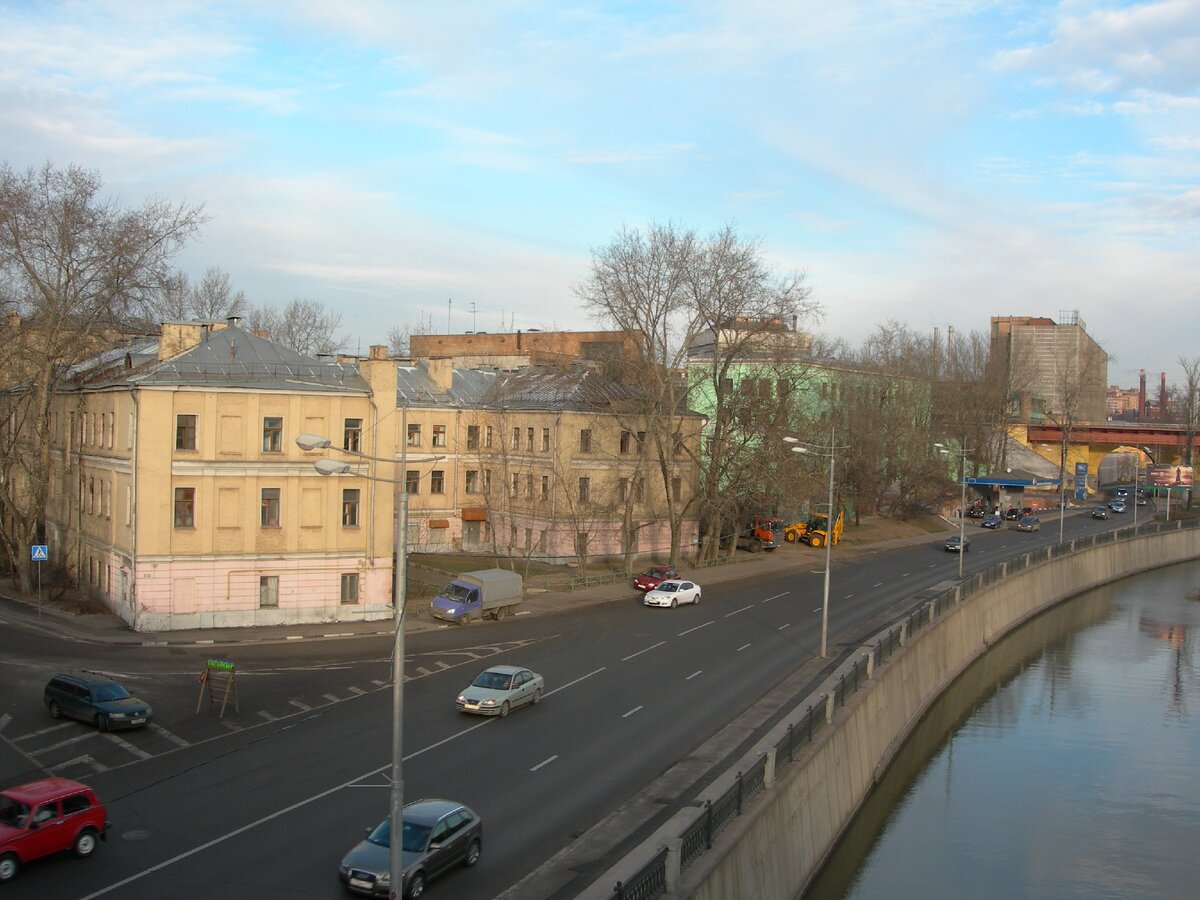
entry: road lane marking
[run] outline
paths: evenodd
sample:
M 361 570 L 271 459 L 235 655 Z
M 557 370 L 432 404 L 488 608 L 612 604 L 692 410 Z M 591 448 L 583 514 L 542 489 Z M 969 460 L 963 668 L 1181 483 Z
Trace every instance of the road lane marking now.
M 102 772 L 107 770 L 108 767 L 98 762 L 88 755 L 84 755 L 47 768 L 48 772 L 57 772 L 75 765 L 86 765 L 91 766 L 94 772 Z
M 304 704 L 301 700 L 292 699 L 287 702 L 302 712 L 306 712 L 311 710 L 311 706 Z
M 697 671 L 688 676 L 686 676 L 685 680 L 691 680 L 700 675 L 703 670 L 697 670 Z
M 738 648 L 735 652 L 739 652 L 750 647 L 752 645 L 749 643 L 747 643 Z
M 326 693 L 321 695 L 331 703 L 338 703 L 340 698 L 335 695 L 331 693 Z
M 640 706 L 635 707 L 622 715 L 622 718 L 627 718 L 634 714 L 635 714 L 644 708 L 641 704 Z
M 530 771 L 534 772 L 551 763 L 559 758 L 558 755 L 554 755 L 536 765 L 531 768 Z
M 2 716 L 0 716 L 0 731 L 1 733 L 11 720 L 11 715 L 6 713 Z
M 257 715 L 261 717 L 268 722 L 276 721 L 276 717 L 270 713 L 263 710 L 257 711 Z
M 761 603 L 765 603 L 769 602 L 774 599 L 777 599 L 786 595 L 791 592 L 786 591 L 764 599 L 759 602 Z
M 698 630 L 708 626 L 715 623 L 711 620 L 707 622 L 684 631 L 679 633 L 678 636 L 684 636 Z
M 111 733 L 104 733 L 103 737 L 132 754 L 144 760 L 152 758 L 152 754 L 144 751 L 121 738 Z
M 182 738 L 174 734 L 156 723 L 150 722 L 147 727 L 151 730 L 180 747 L 186 747 L 190 746 L 189 742 Z
M 662 641 L 638 651 L 623 658 L 621 661 L 627 661 L 656 648 L 664 645 L 667 641 Z
M 607 667 L 602 667 L 591 672 L 579 677 L 544 694 L 544 696 L 550 696 L 576 684 L 599 673 L 604 671 Z
M 74 728 L 74 723 L 68 722 L 64 722 L 59 724 L 55 725 L 22 735 L 13 738 L 14 741 L 19 741 L 37 737 L 56 731 Z
M 780 626 L 776 629 L 781 631 L 787 628 L 788 627 L 790 627 L 790 623 L 786 623 Z
M 733 611 L 725 615 L 726 618 L 730 617 L 744 611 L 752 609 L 753 607 L 752 605 L 748 605 Z
M 881 582 L 876 584 L 872 586 L 876 588 L 883 586 L 883 582 Z
M 910 577 L 908 576 L 912 573 L 905 572 L 904 574 L 903 572 L 901 577 Z
M 49 746 L 37 748 L 35 752 L 39 755 L 86 740 L 94 736 L 98 732 L 89 731 Z
M 851 594 L 846 594 L 848 595 L 844 595 L 843 599 L 850 599 L 855 595 Z

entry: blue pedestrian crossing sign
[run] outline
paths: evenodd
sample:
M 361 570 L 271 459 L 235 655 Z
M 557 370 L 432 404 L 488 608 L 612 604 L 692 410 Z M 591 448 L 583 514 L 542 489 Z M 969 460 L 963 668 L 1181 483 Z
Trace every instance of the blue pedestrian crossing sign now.
M 32 561 L 48 561 L 48 545 L 32 545 L 31 551 Z

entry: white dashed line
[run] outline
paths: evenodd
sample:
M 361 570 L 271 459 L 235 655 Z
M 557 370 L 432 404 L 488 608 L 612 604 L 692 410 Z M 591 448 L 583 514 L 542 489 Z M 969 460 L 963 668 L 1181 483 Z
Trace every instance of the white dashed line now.
M 276 721 L 276 717 L 270 713 L 263 710 L 261 710 L 256 713 L 267 722 Z
M 788 627 L 790 627 L 790 623 L 786 623 L 782 625 L 777 629 L 781 631 L 787 628 Z
M 678 636 L 684 636 L 698 630 L 713 624 L 713 621 L 710 621 L 686 630 L 678 634 Z
M 298 700 L 292 699 L 287 702 L 301 711 L 307 711 L 312 710 L 310 706 Z
M 876 584 L 872 586 L 876 588 L 883 586 L 883 582 L 881 582 Z
M 662 646 L 667 642 L 661 641 L 655 644 L 638 651 L 623 658 L 621 661 L 627 661 L 656 648 Z
M 104 733 L 103 737 L 130 753 L 144 760 L 152 758 L 152 754 L 142 750 L 119 737 L 111 733 Z
M 700 675 L 701 675 L 703 670 L 697 670 L 697 671 L 686 677 L 685 680 L 691 680 Z
M 577 678 L 546 693 L 544 696 L 550 696 L 578 683 L 597 674 L 604 671 L 606 667 L 602 667 L 598 669 Z
M 554 755 L 534 766 L 530 769 L 531 773 L 536 771 L 558 759 L 558 755 Z
M 185 747 L 190 746 L 189 742 L 155 723 L 151 722 L 147 727 L 151 730 L 180 747 Z
M 749 610 L 753 608 L 751 604 L 726 614 L 725 617 L 727 618 L 737 614 L 741 612 Z
M 740 652 L 750 647 L 752 645 L 748 643 L 747 643 L 738 648 L 736 652 Z
M 766 598 L 760 601 L 761 603 L 765 603 L 769 602 L 774 599 L 777 599 L 781 597 L 785 596 L 790 592 L 784 592 L 779 594 Z
M 330 702 L 335 703 L 339 701 L 339 698 L 331 693 L 326 693 L 321 695 Z
M 622 715 L 622 718 L 627 718 L 634 714 L 635 714 L 644 708 L 641 704 L 640 706 L 635 707 Z

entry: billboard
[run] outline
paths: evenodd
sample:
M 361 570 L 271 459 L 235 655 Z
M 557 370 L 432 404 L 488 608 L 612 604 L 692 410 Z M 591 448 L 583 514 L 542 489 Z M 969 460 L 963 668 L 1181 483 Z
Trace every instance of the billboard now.
M 1075 467 L 1074 490 L 1074 498 L 1078 503 L 1086 500 L 1088 465 L 1086 462 L 1076 462 Z
M 1147 479 L 1146 483 L 1148 487 L 1184 488 L 1191 489 L 1193 481 L 1193 467 L 1177 465 L 1156 465 L 1148 467 Z

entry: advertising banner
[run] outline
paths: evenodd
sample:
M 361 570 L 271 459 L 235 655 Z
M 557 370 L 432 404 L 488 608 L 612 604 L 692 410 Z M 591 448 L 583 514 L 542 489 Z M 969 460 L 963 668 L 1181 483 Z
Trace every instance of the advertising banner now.
M 1081 502 L 1086 500 L 1086 496 L 1088 465 L 1086 462 L 1078 462 L 1075 464 L 1074 497 L 1075 501 Z
M 1151 465 L 1148 470 L 1147 479 L 1147 486 L 1157 488 L 1180 488 L 1191 489 L 1193 481 L 1193 467 L 1176 465 Z

